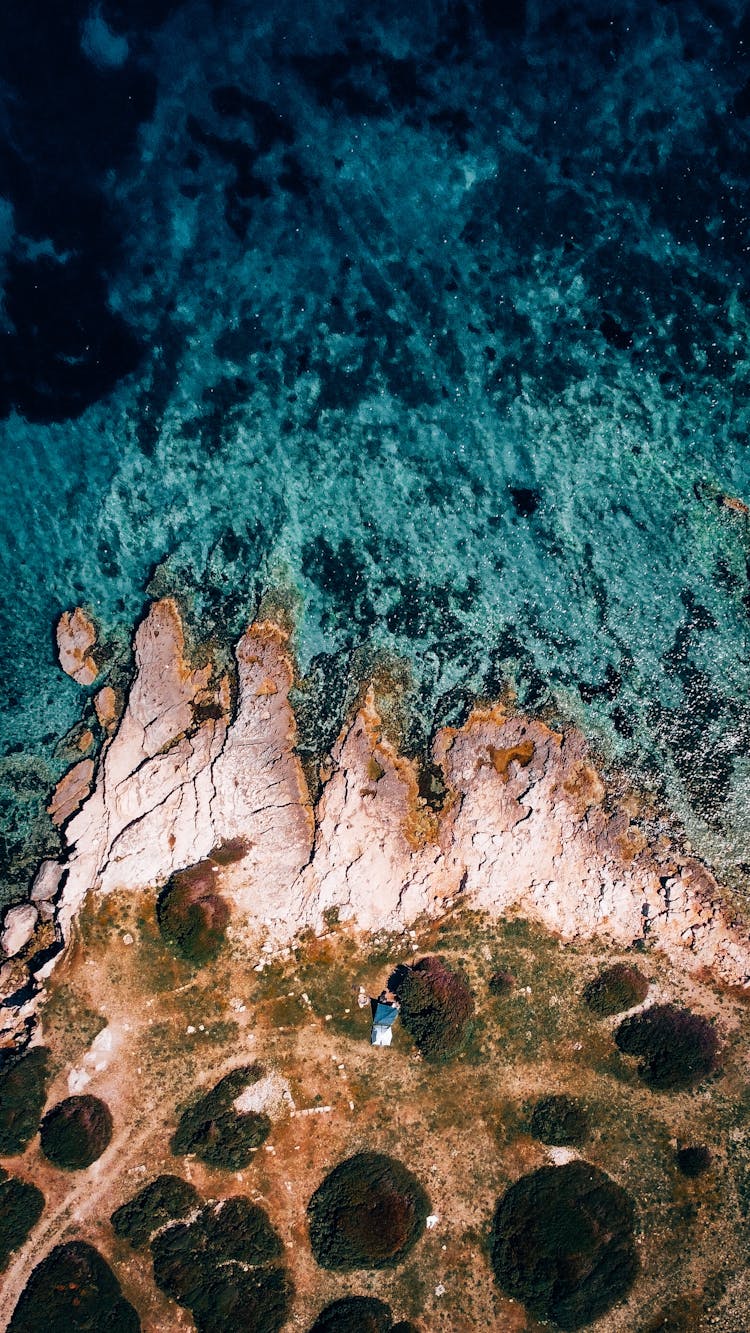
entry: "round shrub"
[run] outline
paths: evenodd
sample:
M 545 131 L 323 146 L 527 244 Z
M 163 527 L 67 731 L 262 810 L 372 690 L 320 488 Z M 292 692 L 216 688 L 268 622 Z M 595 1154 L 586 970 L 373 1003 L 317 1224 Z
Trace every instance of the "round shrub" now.
M 489 980 L 488 987 L 491 994 L 496 997 L 503 997 L 509 994 L 513 989 L 516 983 L 516 979 L 513 974 L 509 971 L 501 969 L 495 972 Z
M 702 1175 L 710 1168 L 712 1160 L 710 1150 L 705 1145 L 684 1146 L 675 1153 L 676 1164 L 681 1173 L 688 1178 L 696 1178 Z
M 28 1235 L 41 1216 L 45 1205 L 44 1195 L 36 1186 L 8 1176 L 0 1167 L 0 1271 L 4 1269 L 12 1252 L 24 1243 Z
M 390 1333 L 392 1316 L 390 1307 L 382 1301 L 373 1297 L 349 1296 L 332 1302 L 321 1311 L 309 1333 Z
M 209 1093 L 200 1098 L 183 1112 L 171 1142 L 171 1151 L 177 1155 L 194 1153 L 211 1166 L 237 1171 L 248 1165 L 257 1149 L 267 1138 L 271 1128 L 271 1121 L 267 1115 L 253 1111 L 245 1113 L 236 1111 L 233 1104 L 247 1086 L 257 1081 L 264 1071 L 259 1064 L 237 1068 L 220 1080 Z
M 580 1145 L 589 1134 L 589 1117 L 585 1106 L 578 1100 L 563 1094 L 554 1094 L 541 1099 L 534 1105 L 530 1119 L 530 1127 L 532 1135 L 543 1143 L 559 1146 Z
M 325 1178 L 308 1203 L 308 1219 L 312 1249 L 317 1262 L 324 1268 L 341 1270 L 386 1268 L 399 1264 L 422 1236 L 430 1209 L 429 1198 L 416 1177 L 399 1162 L 383 1154 L 364 1151 L 342 1162 Z
M 647 978 L 634 966 L 623 963 L 617 963 L 599 973 L 584 989 L 583 998 L 588 1007 L 599 1016 L 609 1016 L 627 1011 L 645 1000 L 650 984 Z
M 474 1011 L 474 999 L 465 976 L 451 968 L 443 958 L 438 956 L 425 956 L 412 967 L 400 966 L 389 979 L 388 987 L 397 997 L 401 1006 L 401 1021 L 426 1059 L 437 1061 L 453 1056 L 464 1043 Z
M 177 953 L 199 966 L 215 958 L 222 946 L 230 916 L 228 904 L 215 889 L 215 877 L 210 863 L 205 862 L 172 876 L 157 900 L 157 920 L 163 937 Z
M 496 1206 L 491 1235 L 491 1259 L 497 1281 L 507 1295 L 522 1302 L 535 1318 L 553 1321 L 564 1329 L 578 1329 L 596 1320 L 627 1294 L 639 1265 L 633 1239 L 634 1205 L 628 1193 L 598 1169 L 580 1160 L 558 1167 L 544 1167 L 518 1180 L 508 1189 Z
M 195 1220 L 174 1225 L 160 1232 L 151 1243 L 156 1284 L 171 1298 L 190 1309 L 199 1333 L 220 1333 L 228 1328 L 249 1333 L 277 1333 L 287 1319 L 291 1288 L 285 1270 L 275 1263 L 283 1253 L 283 1247 L 264 1210 L 241 1195 L 204 1207 Z
M 120 1285 L 110 1267 L 96 1249 L 80 1240 L 55 1247 L 33 1271 L 17 1304 L 8 1328 L 8 1333 L 97 1333 L 105 1329 L 110 1333 L 138 1333 L 141 1327 L 139 1318 L 134 1308 L 122 1295 Z
M 0 1052 L 0 1156 L 10 1156 L 22 1153 L 37 1131 L 46 1096 L 48 1076 L 48 1050 L 43 1047 L 35 1047 L 21 1055 L 5 1051 Z
M 57 1166 L 67 1170 L 85 1169 L 100 1157 L 110 1143 L 113 1127 L 111 1114 L 105 1102 L 94 1096 L 84 1094 L 67 1098 L 53 1106 L 43 1119 L 41 1126 L 41 1147 L 46 1157 Z
M 157 1177 L 135 1196 L 112 1213 L 111 1221 L 116 1234 L 119 1238 L 126 1240 L 135 1248 L 143 1247 L 157 1230 L 173 1221 L 186 1217 L 201 1206 L 201 1196 L 192 1184 L 175 1175 L 164 1174 Z
M 689 1087 L 702 1079 L 716 1067 L 718 1055 L 718 1038 L 715 1030 L 707 1019 L 688 1010 L 667 1004 L 652 1007 L 622 1022 L 615 1032 L 615 1042 L 622 1053 L 642 1057 L 637 1072 L 647 1085 L 656 1090 L 672 1090 Z

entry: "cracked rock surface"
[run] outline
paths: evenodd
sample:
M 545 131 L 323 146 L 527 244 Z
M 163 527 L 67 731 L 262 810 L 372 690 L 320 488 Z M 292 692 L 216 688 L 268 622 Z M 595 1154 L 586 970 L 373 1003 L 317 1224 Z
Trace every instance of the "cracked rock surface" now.
M 175 871 L 193 865 L 227 842 L 242 849 L 222 871 L 222 893 L 230 903 L 234 930 L 265 928 L 273 943 L 287 943 L 305 926 L 321 929 L 328 908 L 365 930 L 405 928 L 421 914 L 438 915 L 458 897 L 497 916 L 516 909 L 566 939 L 602 933 L 621 946 L 642 937 L 685 967 L 710 969 L 725 984 L 747 984 L 750 973 L 748 934 L 708 869 L 661 838 L 650 841 L 636 801 L 608 791 L 577 731 L 553 732 L 546 724 L 493 707 L 475 710 L 461 729 L 443 728 L 435 738 L 432 760 L 442 769 L 448 794 L 438 814 L 418 794 L 417 769 L 386 739 L 371 690 L 330 754 L 323 788 L 314 811 L 296 749 L 296 722 L 288 697 L 294 674 L 286 634 L 272 622 L 251 625 L 236 648 L 237 688 L 209 662 L 197 668 L 187 659 L 182 621 L 173 600 L 154 602 L 135 635 L 135 674 L 119 723 L 105 739 L 97 765 L 86 759 L 64 778 L 55 795 L 65 846 L 54 911 L 58 952 L 87 893 L 162 887 Z M 56 961 L 54 948 L 33 969 L 41 977 Z M 28 954 L 39 942 L 23 940 Z

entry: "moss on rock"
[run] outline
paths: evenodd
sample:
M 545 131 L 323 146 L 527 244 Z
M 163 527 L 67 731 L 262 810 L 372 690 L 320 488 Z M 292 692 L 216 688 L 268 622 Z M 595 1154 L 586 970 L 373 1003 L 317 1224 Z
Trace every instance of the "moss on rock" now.
M 4 1269 L 12 1252 L 24 1243 L 29 1233 L 41 1216 L 45 1205 L 44 1193 L 35 1186 L 8 1175 L 0 1167 L 0 1270 Z
M 120 1285 L 111 1268 L 93 1246 L 81 1241 L 74 1241 L 55 1247 L 33 1271 L 17 1304 L 8 1328 L 8 1333 L 73 1333 L 99 1333 L 106 1329 L 108 1333 L 138 1333 L 141 1327 L 139 1318 L 134 1308 L 122 1295 Z
M 401 1019 L 405 1028 L 415 1041 L 422 1055 L 428 1060 L 441 1061 L 457 1053 L 465 1042 L 474 1012 L 474 999 L 467 980 L 463 974 L 450 967 L 444 958 L 437 956 L 426 956 L 411 967 L 402 964 L 389 978 L 388 987 L 397 997 L 401 1006 Z
M 399 1264 L 421 1237 L 430 1208 L 429 1198 L 417 1178 L 399 1162 L 383 1154 L 372 1152 L 363 1152 L 343 1161 L 327 1176 L 311 1198 L 307 1210 L 312 1249 L 318 1263 L 324 1268 L 344 1270 L 387 1268 Z
M 182 1219 L 200 1207 L 203 1200 L 194 1186 L 180 1177 L 168 1173 L 157 1177 L 135 1196 L 112 1213 L 111 1221 L 116 1234 L 119 1238 L 126 1240 L 135 1248 L 143 1247 L 156 1231 L 174 1221 Z
M 491 1235 L 491 1260 L 498 1283 L 509 1296 L 522 1302 L 535 1318 L 552 1320 L 563 1329 L 578 1329 L 596 1320 L 626 1295 L 639 1269 L 633 1237 L 635 1210 L 631 1196 L 604 1173 L 586 1162 L 576 1161 L 560 1167 L 544 1167 L 519 1179 L 507 1190 L 496 1206 Z
M 260 1065 L 238 1067 L 220 1080 L 210 1092 L 201 1097 L 183 1112 L 171 1142 L 171 1151 L 177 1155 L 194 1153 L 209 1165 L 232 1171 L 240 1170 L 250 1162 L 255 1151 L 264 1143 L 271 1129 L 271 1121 L 267 1115 L 257 1112 L 241 1113 L 234 1109 L 234 1103 L 245 1088 L 259 1079 L 264 1071 Z
M 623 963 L 617 963 L 599 973 L 583 990 L 583 999 L 590 1010 L 599 1016 L 609 1016 L 624 1012 L 643 1002 L 647 995 L 650 984 L 648 980 L 635 966 Z
M 43 1119 L 41 1126 L 41 1147 L 46 1157 L 57 1166 L 67 1170 L 85 1169 L 100 1157 L 111 1141 L 113 1127 L 111 1114 L 105 1102 L 94 1096 L 85 1094 L 67 1098 L 53 1106 Z
M 642 1057 L 637 1072 L 646 1085 L 656 1090 L 676 1090 L 692 1086 L 713 1071 L 717 1064 L 719 1045 L 717 1033 L 708 1020 L 688 1010 L 666 1004 L 654 1006 L 622 1022 L 615 1033 L 616 1046 L 625 1054 Z
M 47 1092 L 49 1052 L 45 1047 L 35 1047 L 20 1056 L 14 1052 L 0 1051 L 0 1155 L 8 1156 L 21 1154 L 37 1131 Z

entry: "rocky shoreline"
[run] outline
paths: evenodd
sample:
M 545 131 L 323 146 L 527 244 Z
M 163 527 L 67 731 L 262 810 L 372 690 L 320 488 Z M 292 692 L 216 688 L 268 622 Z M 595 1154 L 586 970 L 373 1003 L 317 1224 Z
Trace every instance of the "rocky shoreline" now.
M 238 643 L 236 693 L 227 673 L 188 661 L 180 611 L 172 599 L 155 602 L 135 634 L 135 675 L 119 719 L 116 696 L 104 681 L 94 701 L 104 736 L 98 762 L 84 758 L 59 783 L 49 808 L 62 828 L 64 856 L 41 864 L 28 902 L 5 911 L 2 934 L 0 1037 L 4 1044 L 29 1039 L 44 980 L 64 951 L 86 894 L 162 887 L 173 873 L 202 861 L 223 844 L 233 847 L 232 863 L 222 867 L 222 887 L 236 935 L 265 933 L 270 949 L 287 945 L 305 928 L 321 931 L 329 913 L 363 931 L 406 929 L 419 918 L 439 916 L 460 900 L 495 917 L 514 910 L 568 940 L 602 935 L 622 948 L 639 940 L 687 970 L 707 972 L 724 985 L 750 987 L 750 938 L 713 875 L 698 860 L 677 851 L 665 836 L 649 842 L 638 801 L 609 793 L 579 732 L 560 732 L 499 706 L 475 709 L 463 727 L 438 731 L 431 758 L 442 772 L 448 795 L 438 813 L 420 797 L 417 768 L 388 740 L 370 689 L 321 768 L 322 792 L 313 806 L 295 745 L 296 723 L 289 696 L 295 672 L 286 632 L 270 620 L 252 625 Z M 97 680 L 95 630 L 80 609 L 64 617 L 57 633 L 62 667 L 89 685 Z

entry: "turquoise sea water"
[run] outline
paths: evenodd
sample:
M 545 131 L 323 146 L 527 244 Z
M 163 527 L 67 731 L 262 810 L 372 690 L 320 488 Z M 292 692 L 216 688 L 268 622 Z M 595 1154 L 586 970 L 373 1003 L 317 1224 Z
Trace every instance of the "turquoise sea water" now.
M 84 693 L 55 668 L 53 628 L 61 610 L 83 601 L 123 643 L 151 587 L 189 589 L 204 630 L 236 636 L 268 587 L 299 592 L 297 651 L 310 681 L 320 743 L 338 723 L 352 672 L 377 649 L 409 660 L 412 745 L 419 746 L 435 724 L 459 719 L 469 700 L 514 683 L 524 707 L 550 707 L 579 722 L 607 755 L 661 788 L 698 849 L 738 885 L 750 864 L 750 522 L 720 497 L 750 498 L 748 431 L 750 27 L 739 4 L 525 6 L 438 4 L 286 7 L 281 18 L 252 3 L 109 5 L 56 18 L 42 5 L 50 52 L 17 19 L 5 72 L 6 151 L 0 237 L 6 279 L 2 425 L 4 439 L 2 793 L 9 898 L 22 892 L 39 845 L 38 807 L 67 758 L 57 742 L 80 716 Z M 49 101 L 36 96 L 43 77 L 59 87 L 58 143 L 49 144 Z M 70 91 L 73 76 L 86 87 L 79 107 Z

